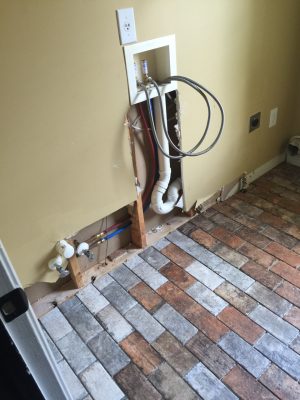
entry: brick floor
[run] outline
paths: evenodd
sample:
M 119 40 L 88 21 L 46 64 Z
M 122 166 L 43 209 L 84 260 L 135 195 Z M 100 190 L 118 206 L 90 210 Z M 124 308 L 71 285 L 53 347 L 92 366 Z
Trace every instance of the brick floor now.
M 257 400 L 263 399 L 300 400 L 300 168 L 282 164 L 251 184 L 247 193 L 239 193 L 192 219 L 177 230 L 103 277 L 79 291 L 75 298 L 65 301 L 40 319 L 56 360 L 74 399 L 78 400 L 117 399 L 152 399 L 189 399 L 222 400 L 230 399 Z

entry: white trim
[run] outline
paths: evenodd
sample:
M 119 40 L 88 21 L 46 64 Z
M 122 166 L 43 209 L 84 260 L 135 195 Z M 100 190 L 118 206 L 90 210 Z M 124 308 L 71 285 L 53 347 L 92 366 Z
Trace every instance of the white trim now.
M 249 173 L 246 173 L 246 179 L 248 183 L 251 183 L 275 167 L 281 163 L 285 161 L 285 153 L 282 153 L 273 158 L 257 168 Z M 240 189 L 240 181 L 242 174 L 241 172 L 241 177 L 237 178 L 232 182 L 222 187 L 222 189 L 215 193 L 209 195 L 204 198 L 198 199 L 196 203 L 196 208 L 207 201 L 213 197 L 217 197 L 216 196 L 218 192 L 221 197 L 222 201 L 223 201 L 237 193 Z M 224 188 L 225 189 L 224 198 L 222 195 Z M 228 191 L 226 194 L 226 186 Z
M 281 163 L 285 161 L 285 153 L 283 153 L 278 155 L 264 164 L 259 167 L 248 174 L 247 175 L 247 179 L 249 183 L 251 183 Z
M 285 161 L 285 153 L 283 153 L 276 156 L 251 172 L 246 174 L 246 178 L 248 184 L 253 182 L 262 176 L 281 163 Z M 232 196 L 237 193 L 240 189 L 240 183 L 238 178 L 238 181 L 231 189 L 227 194 L 225 199 L 224 200 Z
M 139 103 L 146 100 L 145 92 L 137 88 L 136 73 L 134 63 L 134 58 L 136 54 L 152 51 L 157 51 L 155 63 L 158 75 L 161 75 L 160 79 L 164 79 L 172 75 L 177 75 L 176 58 L 176 48 L 175 35 L 170 35 L 164 37 L 136 43 L 124 46 L 124 52 L 127 74 L 130 103 L 131 105 Z M 165 94 L 169 92 L 177 89 L 177 82 L 174 81 L 160 87 L 161 94 Z M 149 91 L 150 98 L 156 97 L 157 93 L 155 89 L 150 88 Z
M 46 400 L 72 400 L 71 394 L 66 386 L 57 366 L 56 362 L 40 326 L 30 305 L 28 311 L 16 318 L 10 322 L 5 322 L 0 313 L 0 319 L 15 345 Z M 2 296 L 21 286 L 21 285 L 6 252 L 0 239 L 0 296 Z

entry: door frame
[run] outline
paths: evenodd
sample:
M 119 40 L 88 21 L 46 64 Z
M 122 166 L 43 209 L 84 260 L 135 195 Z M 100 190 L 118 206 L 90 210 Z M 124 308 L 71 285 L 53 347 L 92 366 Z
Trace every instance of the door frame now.
M 0 318 L 13 342 L 24 361 L 29 371 L 46 400 L 72 400 L 72 397 L 59 370 L 46 338 L 30 304 L 28 310 L 10 322 L 5 321 L 0 311 Z M 0 298 L 13 290 L 21 287 L 20 281 L 6 252 L 3 244 L 0 239 Z

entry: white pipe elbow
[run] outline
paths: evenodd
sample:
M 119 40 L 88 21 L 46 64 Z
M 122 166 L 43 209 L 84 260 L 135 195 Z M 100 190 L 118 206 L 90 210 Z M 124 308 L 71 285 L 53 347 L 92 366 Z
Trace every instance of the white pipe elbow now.
M 179 193 L 181 189 L 181 180 L 182 179 L 178 178 L 174 181 L 173 181 L 169 187 L 167 194 L 167 199 L 164 203 L 163 198 L 164 193 L 165 194 L 166 190 L 164 181 L 162 187 L 161 183 L 160 179 L 156 184 L 153 190 L 151 198 L 151 207 L 155 213 L 160 214 L 166 214 L 172 211 L 179 199 L 180 195 Z

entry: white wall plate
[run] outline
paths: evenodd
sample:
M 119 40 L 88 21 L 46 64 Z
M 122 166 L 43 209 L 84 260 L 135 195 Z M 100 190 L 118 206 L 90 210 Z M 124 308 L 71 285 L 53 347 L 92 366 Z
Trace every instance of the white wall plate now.
M 154 80 L 161 81 L 170 76 L 177 74 L 176 59 L 176 49 L 175 34 L 147 41 L 124 46 L 124 51 L 127 74 L 129 93 L 130 103 L 131 105 L 139 103 L 146 100 L 145 93 L 137 86 L 136 74 L 140 77 L 140 63 L 143 58 L 147 59 L 149 68 L 149 74 Z M 172 82 L 160 87 L 161 95 L 177 89 L 177 82 Z M 152 98 L 157 96 L 157 91 L 153 88 L 150 92 L 150 97 Z M 137 67 L 137 72 L 136 72 L 135 63 Z

